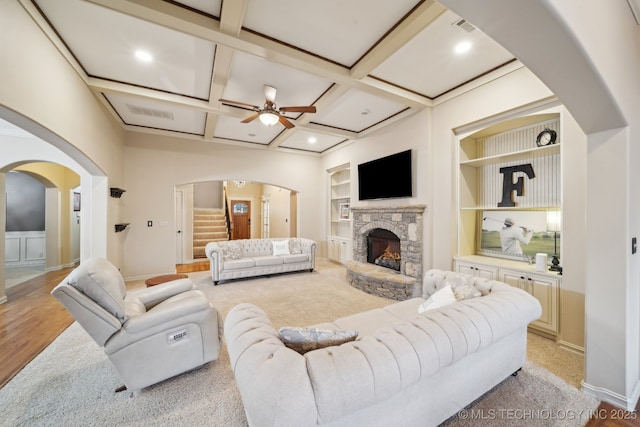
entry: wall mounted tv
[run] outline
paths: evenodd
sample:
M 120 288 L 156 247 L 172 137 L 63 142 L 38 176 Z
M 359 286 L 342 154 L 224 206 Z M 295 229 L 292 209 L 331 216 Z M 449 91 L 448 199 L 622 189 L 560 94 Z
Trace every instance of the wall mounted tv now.
M 359 200 L 385 199 L 390 198 L 412 197 L 412 150 L 402 152 L 364 163 L 358 165 L 358 176 Z

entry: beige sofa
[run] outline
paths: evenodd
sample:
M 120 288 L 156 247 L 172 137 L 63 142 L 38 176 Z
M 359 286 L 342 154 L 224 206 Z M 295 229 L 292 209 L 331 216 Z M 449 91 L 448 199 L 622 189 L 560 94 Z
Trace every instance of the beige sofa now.
M 522 367 L 525 361 L 528 323 L 540 317 L 541 307 L 537 300 L 525 292 L 501 282 L 462 276 L 481 290 L 483 296 L 464 300 L 420 314 L 417 309 L 433 292 L 461 275 L 438 270 L 430 270 L 423 280 L 423 298 L 416 298 L 392 304 L 383 308 L 356 314 L 317 326 L 323 328 L 358 329 L 358 340 L 301 354 L 285 346 L 264 312 L 253 304 L 242 304 L 232 308 L 225 321 L 225 337 L 234 374 L 240 391 L 250 426 L 311 426 L 316 425 L 339 426 L 435 426 L 446 420 Z
M 219 281 L 289 272 L 306 270 L 313 271 L 315 263 L 316 242 L 305 238 L 274 238 L 272 239 L 247 239 L 218 242 L 209 242 L 205 248 L 205 253 L 210 262 L 210 268 L 213 282 L 217 285 Z

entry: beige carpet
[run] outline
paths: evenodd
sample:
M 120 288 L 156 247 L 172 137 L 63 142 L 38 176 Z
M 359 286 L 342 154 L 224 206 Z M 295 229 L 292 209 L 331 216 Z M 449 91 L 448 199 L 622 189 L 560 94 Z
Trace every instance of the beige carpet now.
M 246 422 L 240 397 L 234 381 L 225 347 L 217 361 L 141 391 L 116 393 L 112 391 L 121 384 L 109 360 L 78 324 L 74 323 L 57 339 L 0 391 L 0 405 L 3 409 L 0 426 L 89 426 L 143 426 L 156 425 L 187 426 L 245 426 Z M 389 304 L 388 300 L 363 293 L 350 287 L 345 281 L 343 268 L 319 259 L 316 271 L 229 282 L 213 286 L 208 272 L 192 273 L 191 277 L 206 293 L 223 316 L 235 305 L 241 302 L 251 302 L 260 306 L 271 316 L 274 326 L 315 324 L 352 313 Z M 579 426 L 584 424 L 590 411 L 597 407 L 598 402 L 534 363 L 528 362 L 518 377 L 510 377 L 446 424 L 456 426 L 485 424 L 559 426 Z M 142 281 L 129 284 L 131 288 L 143 286 Z

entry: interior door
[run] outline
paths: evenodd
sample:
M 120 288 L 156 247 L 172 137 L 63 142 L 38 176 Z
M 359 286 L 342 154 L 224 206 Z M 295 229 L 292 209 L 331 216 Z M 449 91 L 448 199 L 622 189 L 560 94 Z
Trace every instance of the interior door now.
M 251 201 L 231 201 L 231 208 L 234 225 L 233 231 L 232 240 L 245 239 L 251 238 L 251 234 L 250 230 L 251 224 Z
M 176 244 L 175 251 L 176 264 L 184 264 L 184 244 L 183 239 L 184 217 L 183 213 L 184 211 L 184 193 L 181 191 L 175 191 L 175 218 L 176 240 Z

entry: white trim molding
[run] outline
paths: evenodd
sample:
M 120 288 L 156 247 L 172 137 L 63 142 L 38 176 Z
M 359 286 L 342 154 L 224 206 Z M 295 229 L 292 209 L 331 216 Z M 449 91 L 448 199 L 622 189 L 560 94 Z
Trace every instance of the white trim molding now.
M 602 401 L 624 409 L 628 411 L 634 411 L 637 402 L 640 395 L 640 382 L 636 383 L 631 396 L 625 396 L 604 388 L 593 386 L 583 381 L 582 380 L 581 385 L 582 391 Z

